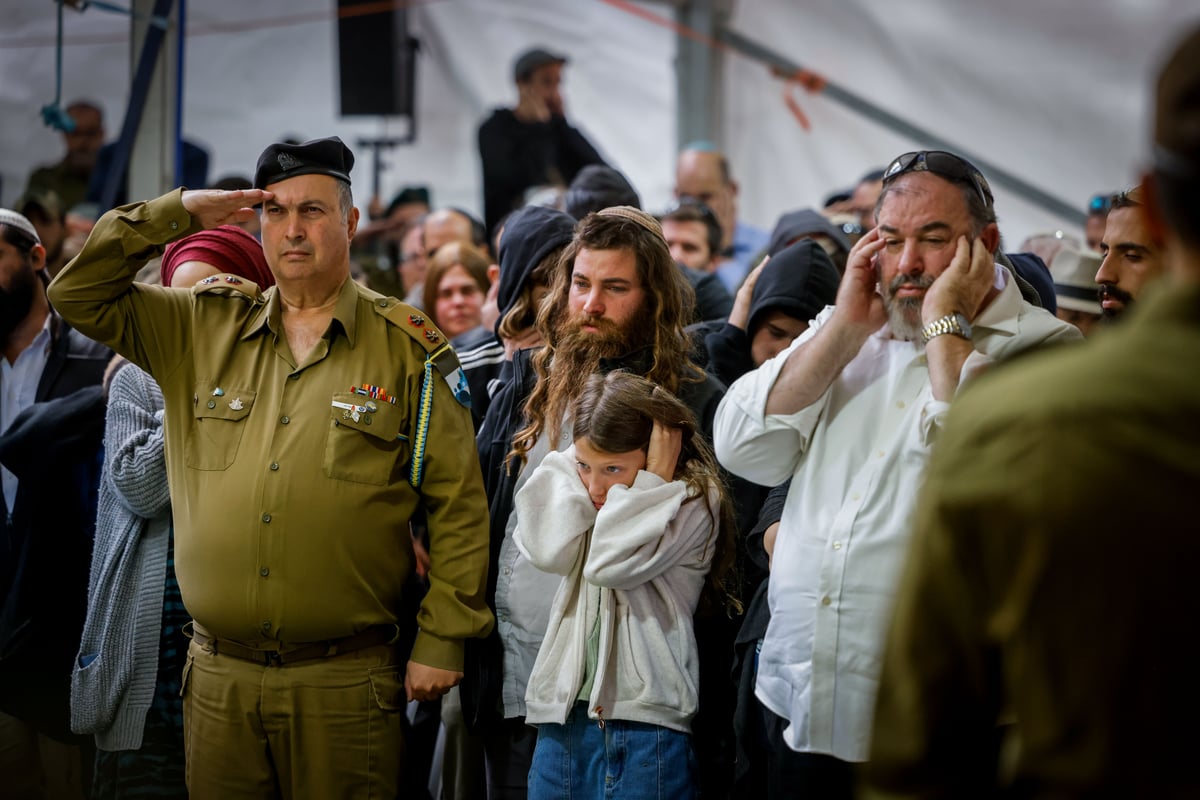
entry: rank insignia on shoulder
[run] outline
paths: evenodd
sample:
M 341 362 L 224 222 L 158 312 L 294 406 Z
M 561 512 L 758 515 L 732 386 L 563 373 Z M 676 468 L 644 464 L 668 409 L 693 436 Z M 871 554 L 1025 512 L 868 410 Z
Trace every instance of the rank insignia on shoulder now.
M 440 335 L 437 330 L 430 329 L 426 329 L 424 332 L 425 337 L 431 342 L 435 343 L 440 340 Z
M 226 283 L 233 284 L 241 284 L 242 280 L 235 276 L 229 275 L 225 277 Z
M 416 327 L 421 327 L 424 325 L 425 321 L 424 317 L 416 314 L 411 314 L 408 318 L 410 324 Z
M 201 280 L 199 284 L 206 285 L 210 285 L 219 281 L 221 279 L 217 276 L 210 276 Z

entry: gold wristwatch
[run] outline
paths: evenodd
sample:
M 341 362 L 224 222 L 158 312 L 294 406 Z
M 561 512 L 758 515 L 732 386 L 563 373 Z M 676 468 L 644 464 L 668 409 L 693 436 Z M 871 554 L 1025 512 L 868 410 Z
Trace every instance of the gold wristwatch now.
M 972 326 L 963 314 L 956 312 L 935 320 L 923 327 L 921 331 L 921 336 L 923 343 L 927 343 L 933 338 L 946 334 L 952 334 L 969 341 L 972 335 Z

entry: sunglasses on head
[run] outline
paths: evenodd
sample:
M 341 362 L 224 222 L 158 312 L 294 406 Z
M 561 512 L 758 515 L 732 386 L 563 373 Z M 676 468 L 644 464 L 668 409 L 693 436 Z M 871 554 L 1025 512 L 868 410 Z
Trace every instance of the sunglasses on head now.
M 707 225 L 720 228 L 720 223 L 715 213 L 709 205 L 694 197 L 685 196 L 667 208 L 660 217 L 666 217 L 685 210 L 691 210 L 703 217 Z
M 1092 197 L 1088 204 L 1088 212 L 1094 214 L 1105 214 L 1111 209 L 1113 195 L 1109 194 L 1097 194 Z
M 993 206 L 993 196 L 988 183 L 980 171 L 964 158 L 945 151 L 915 151 L 903 154 L 892 161 L 884 172 L 883 181 L 885 185 L 901 175 L 911 172 L 928 171 L 948 180 L 969 184 L 979 196 L 985 206 L 989 208 Z

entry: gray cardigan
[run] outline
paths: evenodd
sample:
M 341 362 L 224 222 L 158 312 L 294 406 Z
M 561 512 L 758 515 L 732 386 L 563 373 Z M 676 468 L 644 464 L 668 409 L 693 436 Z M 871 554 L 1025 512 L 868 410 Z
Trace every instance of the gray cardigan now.
M 171 514 L 165 463 L 162 419 L 164 403 L 160 388 L 146 372 L 128 362 L 118 367 L 111 381 L 104 438 L 105 458 L 99 491 L 98 512 L 88 591 L 88 607 L 79 654 L 71 680 L 71 728 L 77 733 L 94 733 L 98 748 L 109 751 L 141 748 L 147 712 L 151 705 L 156 682 Z

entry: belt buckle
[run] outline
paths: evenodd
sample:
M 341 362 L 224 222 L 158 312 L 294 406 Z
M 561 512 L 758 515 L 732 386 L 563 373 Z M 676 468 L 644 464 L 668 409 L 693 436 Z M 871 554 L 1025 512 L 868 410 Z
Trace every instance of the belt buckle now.
M 263 651 L 265 660 L 265 666 L 282 666 L 284 662 L 280 652 L 276 650 L 266 650 L 268 651 Z

